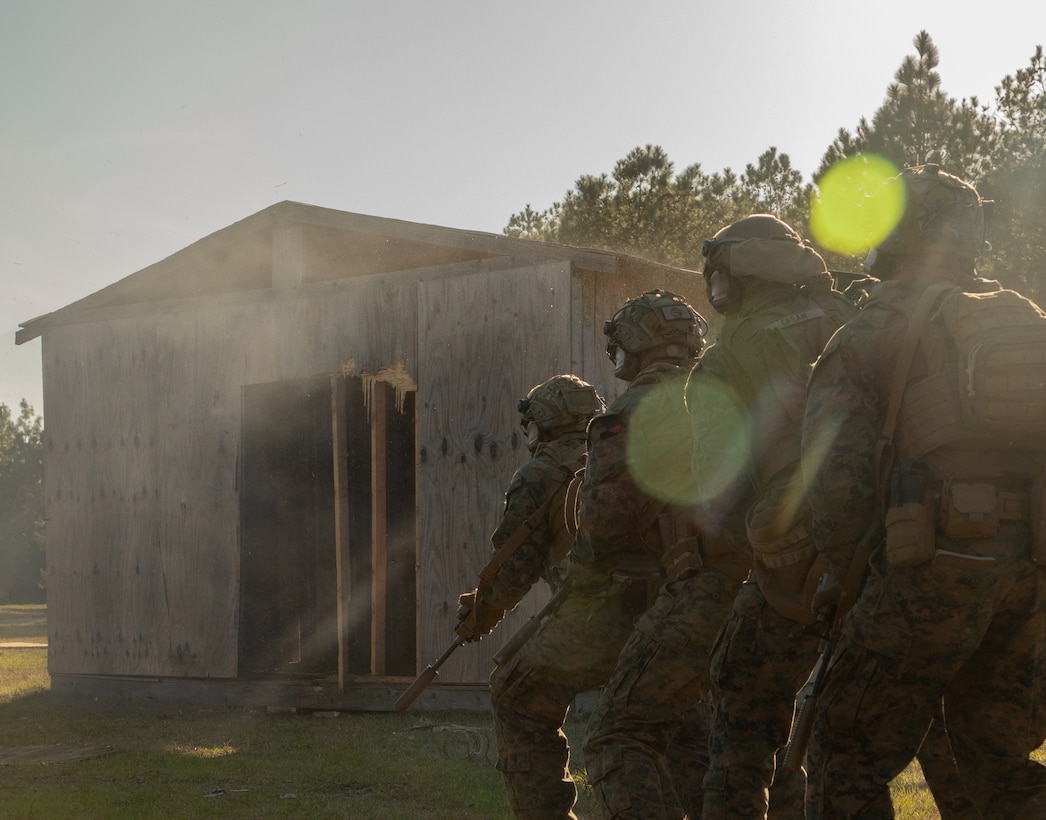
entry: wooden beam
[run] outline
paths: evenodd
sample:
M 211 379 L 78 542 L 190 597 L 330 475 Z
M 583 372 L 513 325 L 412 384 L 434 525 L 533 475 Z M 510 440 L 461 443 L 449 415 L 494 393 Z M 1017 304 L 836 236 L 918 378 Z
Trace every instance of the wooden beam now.
M 349 610 L 351 584 L 349 549 L 349 513 L 346 400 L 345 377 L 335 372 L 331 377 L 332 446 L 335 512 L 335 537 L 337 588 L 338 689 L 342 693 L 345 689 L 346 667 L 348 660 L 348 629 L 347 618 Z
M 371 432 L 372 541 L 372 568 L 371 655 L 371 675 L 385 675 L 387 559 L 386 446 L 386 410 L 388 387 L 384 382 L 375 380 L 370 382 L 369 409 Z

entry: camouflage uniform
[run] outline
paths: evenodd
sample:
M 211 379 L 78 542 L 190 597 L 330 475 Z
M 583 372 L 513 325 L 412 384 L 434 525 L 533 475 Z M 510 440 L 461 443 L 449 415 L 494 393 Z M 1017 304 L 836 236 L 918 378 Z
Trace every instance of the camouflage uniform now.
M 584 464 L 587 426 L 593 415 L 606 408 L 595 388 L 572 374 L 559 374 L 532 388 L 517 406 L 532 459 L 515 473 L 507 490 L 502 520 L 491 537 L 493 555 L 481 571 L 478 587 L 459 596 L 456 632 L 465 641 L 478 641 L 491 632 L 508 610 L 516 606 L 539 578 L 543 578 L 555 592 L 561 582 L 562 570 L 559 566 L 573 541 L 563 513 L 564 501 L 571 481 Z
M 495 671 L 490 681 L 499 766 L 504 778 L 512 811 L 519 818 L 570 818 L 577 793 L 568 768 L 569 750 L 562 726 L 571 703 L 579 693 L 600 688 L 606 680 L 637 616 L 647 607 L 647 578 L 657 573 L 657 563 L 645 544 L 651 537 L 653 502 L 637 489 L 628 469 L 628 445 L 633 419 L 643 398 L 668 384 L 680 382 L 687 370 L 666 364 L 655 364 L 642 371 L 605 413 L 594 418 L 589 428 L 587 469 L 579 491 L 579 531 L 568 569 L 569 593 L 563 603 L 513 659 Z
M 855 312 L 852 303 L 833 290 L 827 273 L 803 290 L 771 282 L 750 282 L 739 310 L 726 316 L 718 341 L 707 351 L 694 379 L 691 400 L 695 429 L 695 472 L 705 477 L 703 494 L 714 508 L 732 504 L 746 508 L 750 536 L 757 522 L 771 517 L 775 532 L 803 533 L 803 488 L 799 466 L 801 425 L 809 369 L 834 331 Z M 818 639 L 803 627 L 810 619 L 806 593 L 819 574 L 809 537 L 789 547 L 793 552 L 755 553 L 753 574 L 737 595 L 711 658 L 710 672 L 715 708 L 710 739 L 710 770 L 705 779 L 704 818 L 767 817 L 788 817 L 803 817 L 802 772 L 775 780 L 775 755 L 787 740 L 795 694 L 808 676 Z M 729 486 L 710 486 L 724 475 L 747 476 L 754 490 L 740 500 Z
M 567 433 L 554 440 L 538 442 L 532 459 L 517 470 L 506 491 L 504 515 L 490 539 L 494 553 L 510 538 L 547 502 L 546 511 L 529 534 L 482 587 L 482 601 L 489 606 L 503 610 L 512 610 L 539 579 L 544 579 L 554 592 L 561 582 L 559 567 L 573 540 L 564 520 L 563 501 L 570 478 L 585 465 L 586 433 L 579 431 Z
M 702 700 L 707 688 L 707 660 L 711 644 L 751 563 L 746 555 L 733 549 L 725 538 L 699 546 L 691 539 L 694 556 L 675 556 L 680 559 L 650 609 L 641 616 L 601 694 L 585 750 L 588 777 L 604 818 L 665 818 L 675 809 L 663 792 L 663 763 L 671 748 L 674 789 L 688 817 L 700 816 L 702 781 L 707 762 L 708 703 Z M 634 434 L 636 449 L 648 453 L 664 453 L 669 457 L 657 469 L 661 483 L 655 494 L 678 503 L 693 501 L 694 484 L 688 458 L 691 436 L 681 377 L 672 394 L 664 396 L 655 421 Z M 660 535 L 648 539 L 653 554 L 661 555 L 667 545 Z
M 995 537 L 954 538 L 939 527 L 932 537 L 932 558 L 910 565 L 890 564 L 883 549 L 872 552 L 866 585 L 845 618 L 817 710 L 809 752 L 808 817 L 893 817 L 888 783 L 910 763 L 943 701 L 948 735 L 968 795 L 984 817 L 1046 817 L 1046 768 L 1028 758 L 1046 737 L 1042 699 L 1046 641 L 1046 577 L 1030 559 L 1031 533 L 1026 519 L 999 520 Z M 861 313 L 834 338 L 811 377 L 803 445 L 824 455 L 809 469 L 815 540 L 832 572 L 844 578 L 861 531 L 881 514 L 873 465 L 876 443 L 882 434 L 894 369 L 914 305 L 932 280 L 886 281 Z M 930 415 L 908 406 L 914 385 L 944 371 L 932 358 L 945 342 L 942 329 L 928 322 L 911 366 L 894 439 L 896 465 L 917 457 L 928 463 L 940 493 L 943 480 L 975 480 L 1026 494 L 1030 479 L 1042 466 L 1043 457 L 1033 441 L 1020 442 L 1014 449 L 984 448 L 966 432 L 927 451 L 913 446 L 914 420 L 945 429 L 936 407 Z M 966 277 L 962 289 L 987 291 L 994 286 Z
M 702 781 L 707 767 L 709 705 L 703 699 L 708 687 L 707 664 L 712 642 L 726 616 L 749 561 L 746 556 L 737 553 L 708 559 L 717 563 L 664 585 L 651 609 L 641 616 L 601 694 L 586 748 L 586 761 L 590 781 L 605 818 L 665 818 L 667 809 L 661 776 L 661 761 L 670 754 L 675 789 L 686 815 L 699 818 L 703 797 Z M 733 563 L 730 573 L 720 567 Z

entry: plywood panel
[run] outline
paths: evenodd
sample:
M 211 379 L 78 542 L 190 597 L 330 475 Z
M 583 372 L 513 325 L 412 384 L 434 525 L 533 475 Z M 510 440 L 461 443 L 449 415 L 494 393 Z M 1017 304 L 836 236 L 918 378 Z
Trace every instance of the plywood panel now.
M 51 369 L 46 385 L 48 448 L 46 468 L 50 515 L 47 536 L 53 667 L 88 671 L 153 664 L 158 651 L 147 625 L 155 619 L 143 615 L 143 607 L 155 607 L 163 592 L 151 582 L 149 553 L 132 545 L 151 543 L 157 524 L 155 471 L 146 469 L 158 439 L 147 421 L 152 404 L 151 382 L 131 377 L 147 361 L 154 346 L 152 329 L 131 323 L 115 323 L 72 335 L 75 341 L 50 347 L 60 365 Z
M 48 574 L 52 666 L 57 673 L 236 676 L 238 580 L 238 505 L 236 481 L 241 385 L 336 372 L 350 361 L 359 373 L 399 367 L 406 373 L 415 367 L 416 294 L 410 285 L 386 286 L 374 281 L 357 290 L 318 296 L 210 307 L 199 303 L 190 310 L 50 328 L 45 339 L 45 403 L 47 415 Z
M 472 588 L 490 555 L 489 537 L 503 510 L 503 493 L 515 469 L 529 456 L 518 427 L 517 401 L 533 385 L 570 367 L 570 272 L 566 263 L 427 282 L 419 290 L 419 387 L 418 396 L 420 568 L 419 577 L 419 663 L 421 668 L 440 654 L 452 640 L 458 593 Z M 491 638 L 454 654 L 441 670 L 442 681 L 485 681 L 491 667 L 491 654 L 534 605 L 527 602 Z

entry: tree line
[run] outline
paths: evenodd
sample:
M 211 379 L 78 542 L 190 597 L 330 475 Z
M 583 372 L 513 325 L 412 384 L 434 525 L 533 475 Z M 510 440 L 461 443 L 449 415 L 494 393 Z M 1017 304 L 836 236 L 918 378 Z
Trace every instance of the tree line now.
M 875 154 L 890 160 L 898 169 L 932 162 L 976 186 L 982 197 L 996 201 L 988 235 L 994 251 L 978 259 L 979 272 L 1046 305 L 1046 283 L 1038 272 L 1046 267 L 1046 60 L 1039 45 L 1027 65 L 1002 79 L 989 106 L 974 98 L 956 100 L 942 90 L 938 50 L 929 34 L 922 30 L 913 40 L 915 53 L 905 58 L 887 87 L 884 102 L 870 119 L 862 118 L 853 130 L 842 128 L 826 150 L 811 182 L 805 181 L 786 154 L 771 146 L 740 174 L 728 169 L 708 174 L 696 163 L 679 172 L 661 147 L 651 144 L 635 148 L 608 173 L 581 176 L 561 200 L 540 211 L 529 206 L 509 218 L 505 235 L 604 249 L 691 269 L 700 266 L 700 243 L 722 227 L 753 212 L 766 212 L 779 216 L 812 240 L 833 270 L 858 271 L 863 260 L 819 247 L 809 232 L 810 205 L 820 179 L 840 160 L 860 154 Z
M 0 404 L 0 603 L 42 603 L 44 599 L 43 573 L 44 565 L 43 421 L 23 398 L 17 415 L 5 404 Z

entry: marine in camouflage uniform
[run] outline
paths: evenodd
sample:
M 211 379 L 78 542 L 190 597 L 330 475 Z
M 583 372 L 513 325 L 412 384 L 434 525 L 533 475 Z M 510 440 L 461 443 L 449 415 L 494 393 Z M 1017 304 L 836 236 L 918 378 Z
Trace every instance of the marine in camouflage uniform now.
M 896 231 L 873 253 L 872 273 L 885 280 L 863 311 L 833 339 L 813 372 L 804 427 L 804 447 L 820 455 L 807 465 L 815 540 L 829 571 L 844 579 L 863 531 L 885 515 L 888 542 L 871 552 L 865 585 L 843 621 L 817 710 L 808 756 L 808 817 L 893 818 L 889 782 L 909 764 L 942 704 L 947 732 L 966 792 L 983 818 L 1046 817 L 1046 769 L 1028 757 L 1044 740 L 1043 667 L 1046 660 L 1046 576 L 1031 559 L 1034 542 L 1028 519 L 1033 477 L 1042 471 L 1045 449 L 1042 434 L 1000 437 L 973 432 L 960 409 L 958 370 L 943 323 L 949 304 L 976 304 L 966 326 L 994 326 L 990 304 L 1008 292 L 1019 306 L 1027 301 L 975 276 L 973 261 L 984 240 L 984 203 L 970 185 L 929 165 L 907 170 L 892 182 L 904 186 L 906 210 Z M 913 313 L 926 293 L 932 300 L 930 321 L 913 321 Z M 907 492 L 891 499 L 890 485 L 913 492 L 909 505 L 896 504 Z M 900 406 L 891 444 L 888 411 L 894 401 Z M 918 346 L 904 338 L 911 323 L 917 327 Z M 957 500 L 968 492 L 976 494 L 970 503 Z M 1027 302 L 1019 313 L 1038 311 Z M 968 291 L 994 298 L 971 299 Z
M 811 366 L 834 331 L 856 311 L 851 301 L 835 290 L 823 259 L 785 222 L 760 213 L 726 226 L 704 245 L 706 289 L 713 307 L 725 316 L 716 343 L 708 349 L 690 380 L 688 398 L 694 429 L 693 471 L 697 481 L 702 533 L 721 531 L 725 522 L 740 519 L 740 540 L 753 559 L 753 575 L 716 615 L 718 628 L 704 635 L 702 673 L 709 668 L 714 709 L 710 737 L 710 768 L 704 780 L 703 816 L 707 818 L 766 817 L 782 818 L 803 816 L 803 773 L 775 777 L 775 755 L 787 738 L 795 692 L 805 680 L 818 639 L 803 628 L 811 619 L 806 598 L 811 576 L 816 583 L 815 552 L 808 532 L 800 465 L 800 440 L 806 381 Z
M 661 818 L 678 816 L 670 795 L 665 793 L 664 760 L 671 759 L 672 784 L 683 809 L 690 817 L 699 817 L 701 784 L 707 760 L 708 707 L 701 699 L 705 690 L 708 648 L 749 565 L 746 555 L 733 551 L 724 539 L 699 545 L 689 520 L 688 507 L 693 498 L 694 481 L 689 467 L 690 427 L 683 396 L 688 371 L 672 363 L 672 382 L 646 396 L 629 429 L 628 452 L 619 451 L 620 473 L 632 475 L 642 492 L 621 481 L 607 485 L 611 493 L 626 493 L 620 499 L 608 495 L 595 508 L 601 517 L 592 530 L 626 526 L 629 517 L 640 517 L 658 527 L 648 527 L 643 543 L 665 569 L 666 581 L 650 609 L 641 615 L 600 696 L 585 751 L 588 778 L 604 817 Z M 617 536 L 592 539 L 593 561 L 604 560 L 628 540 Z M 634 341 L 618 327 L 611 327 L 611 338 L 621 334 L 625 344 Z
M 494 557 L 481 573 L 480 582 L 475 590 L 459 596 L 457 633 L 467 641 L 475 641 L 490 633 L 507 611 L 515 608 L 535 583 L 542 578 L 555 593 L 562 580 L 561 564 L 573 541 L 573 532 L 569 531 L 563 513 L 564 500 L 570 480 L 585 464 L 587 426 L 592 417 L 606 408 L 594 387 L 573 375 L 557 375 L 534 387 L 517 405 L 532 458 L 516 471 L 506 491 L 503 515 L 491 538 Z
M 638 487 L 629 466 L 639 457 L 655 469 L 671 470 L 677 450 L 650 450 L 642 432 L 650 430 L 644 419 L 664 406 L 681 406 L 682 384 L 701 347 L 697 314 L 679 296 L 656 290 L 629 301 L 603 328 L 608 332 L 608 354 L 616 361 L 615 374 L 629 384 L 625 392 L 589 425 L 587 467 L 578 492 L 577 538 L 568 559 L 569 595 L 518 654 L 493 674 L 491 684 L 500 769 L 505 779 L 511 809 L 518 818 L 570 818 L 577 793 L 568 768 L 569 750 L 562 726 L 571 703 L 579 693 L 601 688 L 633 628 L 634 619 L 647 607 L 651 578 L 659 578 L 657 514 L 664 503 Z M 659 774 L 667 802 L 676 804 L 666 761 L 661 761 Z

